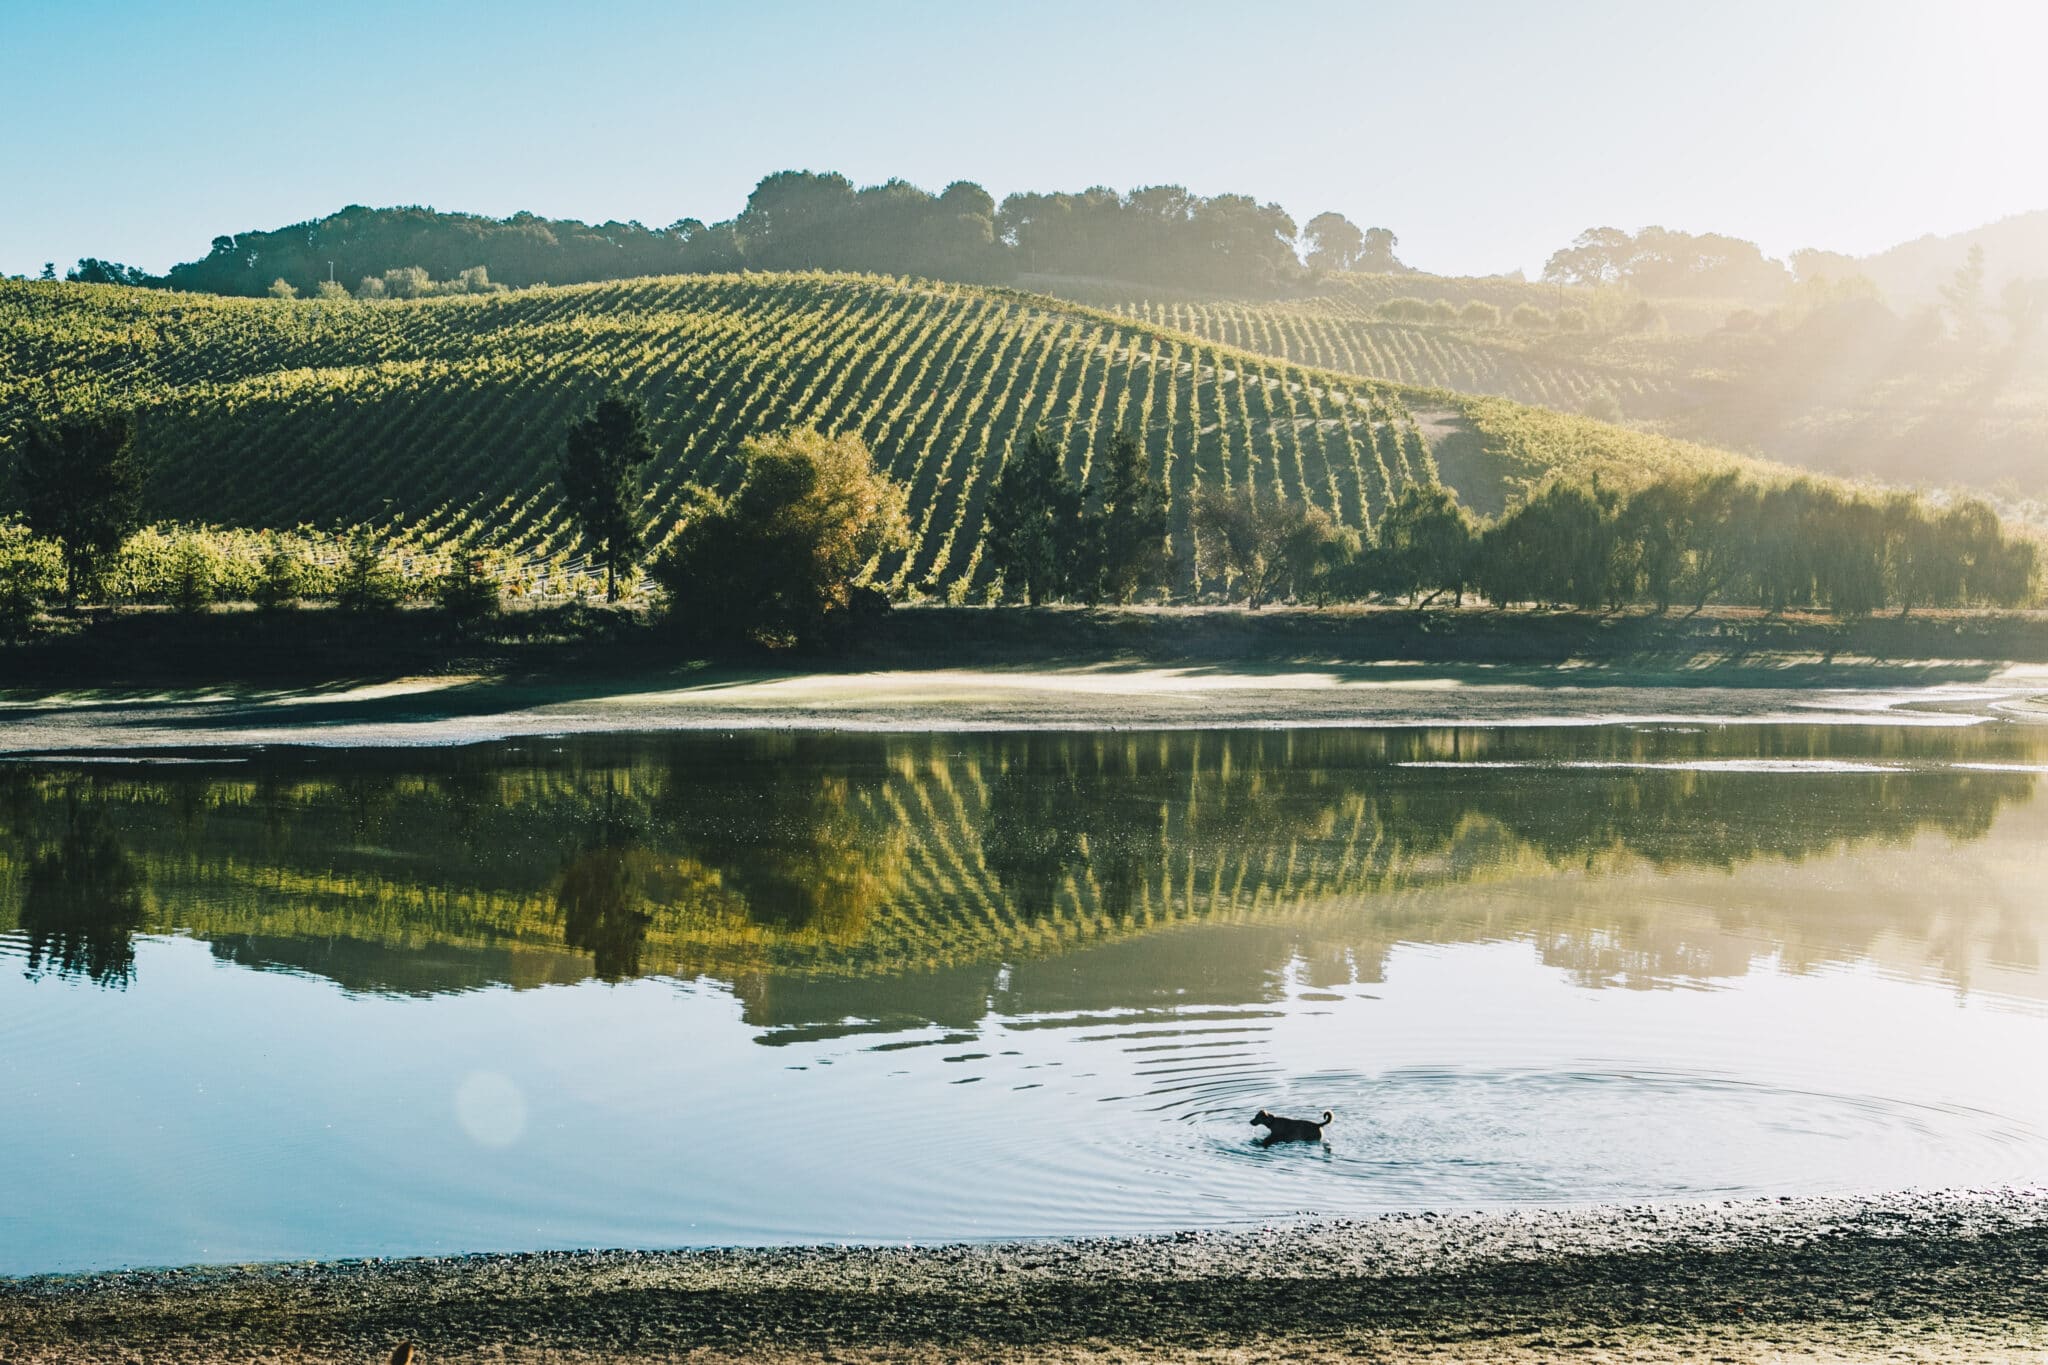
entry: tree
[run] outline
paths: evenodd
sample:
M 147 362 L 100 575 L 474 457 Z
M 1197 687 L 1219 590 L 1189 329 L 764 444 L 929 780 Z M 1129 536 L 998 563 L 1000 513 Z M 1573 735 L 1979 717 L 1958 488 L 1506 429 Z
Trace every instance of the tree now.
M 1307 248 L 1306 263 L 1310 270 L 1318 274 L 1349 270 L 1365 250 L 1365 234 L 1342 215 L 1334 212 L 1325 212 L 1310 220 L 1304 229 L 1303 240 Z
M 1571 605 L 1590 611 L 1613 603 L 1623 595 L 1622 576 L 1617 571 L 1613 511 L 1617 499 L 1600 488 L 1556 479 L 1490 527 L 1481 542 L 1478 579 L 1486 597 L 1497 604 L 1521 601 Z
M 1091 474 L 1092 507 L 1083 514 L 1085 597 L 1125 604 L 1143 589 L 1165 582 L 1167 574 L 1167 503 L 1165 486 L 1150 476 L 1145 452 L 1134 431 L 1128 429 L 1118 432 Z
M 1064 471 L 1060 453 L 1042 427 L 1032 429 L 1020 447 L 1013 447 L 988 501 L 986 553 L 992 566 L 1003 573 L 1008 590 L 1021 591 L 1030 605 L 1065 595 L 1074 584 L 1082 540 L 1082 495 Z
M 386 610 L 396 605 L 402 592 L 397 574 L 388 566 L 383 538 L 369 527 L 358 527 L 350 536 L 343 565 L 335 583 L 335 602 L 342 611 L 361 613 Z
M 67 415 L 52 422 L 29 422 L 23 435 L 14 472 L 17 498 L 23 517 L 33 534 L 57 541 L 64 557 L 66 600 L 75 607 L 82 594 L 95 589 L 107 561 L 141 524 L 146 466 L 133 447 L 134 424 L 127 412 Z
M 270 297 L 282 300 L 291 300 L 297 297 L 297 289 L 281 277 L 272 282 L 267 291 Z
M 1253 611 L 1287 590 L 1297 570 L 1313 566 L 1313 556 L 1322 553 L 1321 544 L 1335 534 L 1334 522 L 1304 503 L 1241 485 L 1228 492 L 1209 484 L 1196 490 L 1189 519 L 1195 536 L 1197 567 L 1202 574 L 1235 582 Z
M 653 569 L 673 613 L 709 636 L 789 644 L 814 640 L 882 601 L 878 590 L 861 588 L 861 575 L 873 560 L 908 544 L 903 488 L 875 466 L 866 445 L 853 432 L 827 437 L 813 430 L 798 430 L 767 438 L 751 438 L 742 445 L 743 482 L 729 499 L 701 490 Z
M 1953 321 L 1958 339 L 1968 346 L 1979 347 L 1986 341 L 1985 307 L 1986 260 L 1982 245 L 1971 245 L 1964 266 L 1957 269 L 1950 281 L 1940 287 L 1944 307 Z
M 616 602 L 618 569 L 631 563 L 642 547 L 641 532 L 635 513 L 639 502 L 638 472 L 656 453 L 648 430 L 645 408 L 639 401 L 613 392 L 600 399 L 585 416 L 570 424 L 556 474 L 568 510 L 606 575 L 606 601 Z
M 81 258 L 73 269 L 66 271 L 65 278 L 69 282 L 123 285 L 137 287 L 160 287 L 164 282 L 139 268 L 95 258 Z
M 1458 503 L 1453 493 L 1440 485 L 1409 482 L 1380 519 L 1371 573 L 1372 587 L 1389 594 L 1412 595 L 1427 589 L 1432 599 L 1448 591 L 1460 605 L 1473 573 L 1478 530 L 1470 512 Z
M 1409 268 L 1397 259 L 1395 252 L 1399 238 L 1390 230 L 1380 226 L 1366 230 L 1362 247 L 1352 264 L 1353 269 L 1361 272 L 1385 274 L 1408 273 Z

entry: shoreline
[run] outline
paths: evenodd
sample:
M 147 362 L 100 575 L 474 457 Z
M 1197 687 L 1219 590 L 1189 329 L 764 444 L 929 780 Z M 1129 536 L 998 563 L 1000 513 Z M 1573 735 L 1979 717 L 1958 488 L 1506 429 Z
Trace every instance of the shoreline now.
M 2047 717 L 2048 669 L 2037 665 L 1836 665 L 1832 670 L 1684 674 L 1621 667 L 1538 669 L 1403 663 L 1214 667 L 1112 665 L 819 672 L 672 670 L 580 680 L 462 677 L 410 678 L 327 688 L 43 692 L 0 691 L 0 756 L 17 760 L 189 754 L 273 746 L 332 748 L 445 746 L 579 734 L 750 731 L 938 732 L 1558 726 L 1632 724 L 1970 725 L 2000 719 L 2026 723 Z
M 544 1253 L 105 1273 L 0 1280 L 0 1354 L 12 1362 L 86 1361 L 382 1360 L 399 1340 L 417 1340 L 428 1361 L 1122 1359 L 1450 1359 L 1499 1362 L 1578 1358 L 1763 1360 L 1818 1353 L 1832 1359 L 1992 1360 L 2048 1346 L 2048 1189 L 2018 1189 L 1391 1215 L 1376 1218 L 1142 1237 L 893 1248 L 806 1248 Z

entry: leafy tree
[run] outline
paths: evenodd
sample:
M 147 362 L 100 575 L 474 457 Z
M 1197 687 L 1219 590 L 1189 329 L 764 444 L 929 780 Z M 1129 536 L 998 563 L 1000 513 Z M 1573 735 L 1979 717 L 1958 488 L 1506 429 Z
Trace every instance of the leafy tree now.
M 1223 578 L 1245 594 L 1248 606 L 1254 610 L 1287 591 L 1298 570 L 1313 568 L 1315 557 L 1336 553 L 1323 547 L 1337 533 L 1333 522 L 1304 503 L 1241 484 L 1228 492 L 1209 484 L 1197 489 L 1191 504 L 1190 525 L 1195 535 L 1197 570 L 1207 576 Z
M 1285 530 L 1280 550 L 1286 563 L 1289 586 L 1297 599 L 1311 599 L 1321 608 L 1337 590 L 1361 550 L 1361 538 L 1356 530 L 1339 525 L 1325 510 L 1303 502 Z
M 1103 456 L 1097 460 L 1091 479 L 1092 506 L 1084 513 L 1082 535 L 1086 545 L 1083 595 L 1091 600 L 1104 599 L 1117 603 L 1129 602 L 1138 592 L 1166 581 L 1168 562 L 1166 543 L 1168 524 L 1166 487 L 1150 475 L 1144 450 L 1134 430 L 1118 431 Z
M 1003 574 L 1009 590 L 1021 591 L 1030 605 L 1065 595 L 1074 585 L 1082 547 L 1082 494 L 1065 472 L 1060 453 L 1042 427 L 1034 429 L 1010 454 L 988 499 L 986 553 L 992 566 Z
M 751 438 L 742 446 L 743 478 L 730 499 L 702 492 L 657 561 L 653 573 L 676 615 L 709 635 L 789 644 L 814 640 L 882 601 L 877 590 L 860 588 L 860 576 L 873 560 L 908 544 L 903 488 L 875 467 L 866 445 L 852 432 L 826 437 L 813 430 L 799 430 L 768 438 Z
M 1325 212 L 1310 220 L 1304 229 L 1303 240 L 1307 248 L 1306 263 L 1311 272 L 1319 274 L 1349 270 L 1364 252 L 1365 234 L 1342 215 L 1334 212 Z
M 106 563 L 141 524 L 145 465 L 133 448 L 133 419 L 123 411 L 67 415 L 52 422 L 30 421 L 22 435 L 14 471 L 17 498 L 24 520 L 34 534 L 57 541 L 64 556 L 66 600 L 75 606 L 83 593 L 96 589 Z
M 1395 253 L 1399 238 L 1390 229 L 1375 227 L 1365 231 L 1363 245 L 1351 268 L 1364 273 L 1386 274 L 1409 273 L 1410 268 L 1398 260 Z
M 1451 491 L 1439 485 L 1410 482 L 1381 516 L 1372 563 L 1371 587 L 1393 595 L 1412 595 L 1427 589 L 1430 601 L 1447 592 L 1460 604 L 1473 574 L 1478 531 L 1471 513 L 1457 502 Z
M 1498 604 L 1522 601 L 1572 605 L 1589 611 L 1613 604 L 1623 595 L 1622 576 L 1618 571 L 1613 511 L 1617 500 L 1599 488 L 1555 479 L 1490 527 L 1482 540 L 1478 575 L 1484 596 Z
M 297 289 L 281 277 L 274 280 L 266 291 L 270 297 L 282 300 L 289 300 L 297 298 Z
M 556 474 L 568 510 L 606 575 L 606 602 L 616 602 L 618 569 L 631 563 L 641 548 L 641 534 L 636 512 L 639 500 L 638 472 L 656 453 L 648 430 L 645 408 L 639 401 L 613 392 L 600 399 L 586 415 L 570 424 Z
M 330 280 L 322 280 L 315 285 L 315 297 L 324 301 L 346 301 L 351 297 L 347 288 L 339 282 Z
M 66 271 L 65 279 L 72 282 L 120 285 L 135 287 L 159 287 L 164 282 L 139 268 L 95 258 L 81 258 L 73 269 Z

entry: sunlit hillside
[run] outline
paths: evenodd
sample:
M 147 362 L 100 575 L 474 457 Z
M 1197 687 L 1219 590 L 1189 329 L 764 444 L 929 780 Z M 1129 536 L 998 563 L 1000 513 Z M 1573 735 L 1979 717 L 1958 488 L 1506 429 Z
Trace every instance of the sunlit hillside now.
M 610 385 L 646 401 L 661 455 L 647 476 L 643 518 L 654 541 L 673 524 L 689 479 L 727 485 L 742 438 L 798 424 L 858 432 L 909 491 L 913 548 L 879 572 L 894 585 L 958 598 L 990 586 L 981 555 L 984 496 L 1009 445 L 1041 422 L 1061 441 L 1078 476 L 1114 430 L 1135 428 L 1169 490 L 1183 582 L 1190 571 L 1184 507 L 1196 486 L 1251 481 L 1330 509 L 1343 523 L 1366 528 L 1406 482 L 1443 480 L 1479 511 L 1493 513 L 1552 469 L 1569 468 L 1628 484 L 1676 467 L 1727 463 L 1727 454 L 1495 399 L 1394 385 L 1295 364 L 1230 343 L 1288 349 L 1269 335 L 1196 336 L 1177 327 L 1222 331 L 1185 312 L 1138 321 L 1034 294 L 869 276 L 754 275 L 678 277 L 405 301 L 235 299 L 96 285 L 0 283 L 0 416 L 104 405 L 134 406 L 153 474 L 153 515 L 188 523 L 267 528 L 402 522 L 404 538 L 421 547 L 480 530 L 530 561 L 574 550 L 550 480 L 566 424 Z M 1404 376 L 1483 391 L 1492 386 L 1451 367 L 1415 365 Z M 1302 358 L 1333 365 L 1343 356 L 1316 349 Z
M 1941 313 L 1816 286 L 1769 310 L 1724 300 L 1642 299 L 1626 291 L 1415 275 L 1333 277 L 1302 298 L 1245 301 L 1186 295 L 1100 281 L 1038 280 L 1038 286 L 1124 316 L 1306 365 L 1407 385 L 1434 385 L 1622 421 L 1639 430 L 1703 442 L 1829 473 L 1923 486 L 1968 485 L 1996 493 L 2016 507 L 2048 498 L 2048 335 L 1988 304 L 1980 335 L 1965 338 Z

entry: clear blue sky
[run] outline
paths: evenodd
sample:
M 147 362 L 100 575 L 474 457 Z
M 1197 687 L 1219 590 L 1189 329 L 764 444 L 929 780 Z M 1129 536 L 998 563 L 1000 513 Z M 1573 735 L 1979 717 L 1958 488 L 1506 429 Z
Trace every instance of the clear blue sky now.
M 1810 244 L 1858 253 L 2048 205 L 2047 0 L 1805 0 L 1260 3 L 891 3 L 583 3 L 119 3 L 115 0 L 0 0 L 0 273 L 97 254 L 155 270 L 204 253 L 214 234 L 278 226 L 356 203 L 645 221 L 731 217 L 761 174 L 781 168 L 838 169 L 864 185 L 896 174 L 933 189 L 969 177 L 994 192 L 1171 182 L 1279 201 L 1301 221 L 1326 208 L 1396 231 L 1410 263 L 1451 274 L 1532 268 L 1586 225 L 1661 225 L 1750 236 L 1775 254 Z

